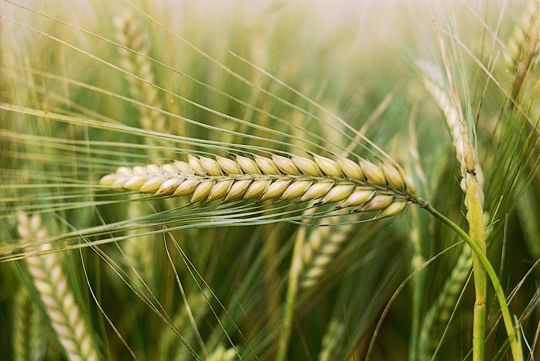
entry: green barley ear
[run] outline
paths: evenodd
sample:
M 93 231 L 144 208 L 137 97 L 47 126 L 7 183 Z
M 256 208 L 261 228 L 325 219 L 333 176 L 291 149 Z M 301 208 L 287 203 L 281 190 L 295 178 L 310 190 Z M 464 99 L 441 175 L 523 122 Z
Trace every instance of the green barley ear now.
M 74 296 L 69 287 L 68 281 L 57 254 L 53 253 L 25 258 L 29 273 L 39 294 L 60 343 L 64 349 L 69 360 L 74 361 L 92 361 L 100 359 L 97 351 L 92 341 L 88 330 L 88 326 L 82 316 Z M 21 238 L 25 241 L 41 241 L 47 238 L 47 232 L 41 223 L 41 218 L 37 215 L 30 217 L 21 213 L 17 228 Z M 35 251 L 48 251 L 52 249 L 51 244 L 42 244 Z
M 429 309 L 425 315 L 422 324 L 419 340 L 419 360 L 431 360 L 436 347 L 437 347 L 438 339 L 435 335 L 438 326 L 445 325 L 448 321 L 455 306 L 456 301 L 463 289 L 465 283 L 470 274 L 472 265 L 472 256 L 470 247 L 464 244 L 455 265 L 452 269 L 450 276 L 446 280 L 442 290 L 434 303 Z
M 531 1 L 516 24 L 512 36 L 508 39 L 507 44 L 508 51 L 503 52 L 506 65 L 510 71 L 514 73 L 512 88 L 512 100 L 517 101 L 529 70 L 531 66 L 537 57 L 540 49 L 540 4 L 536 1 Z
M 336 346 L 335 344 L 338 337 L 335 337 L 339 334 L 342 334 L 345 328 L 343 324 L 334 319 L 332 319 L 328 325 L 321 344 L 321 351 L 318 360 L 321 361 L 332 361 L 332 351 Z
M 460 164 L 463 178 L 461 184 L 462 188 L 466 193 L 465 174 L 473 167 L 475 176 L 480 185 L 480 192 L 484 182 L 484 177 L 482 169 L 479 163 L 474 160 L 474 156 L 469 138 L 469 130 L 461 112 L 456 103 L 448 93 L 444 85 L 443 75 L 439 67 L 434 64 L 427 61 L 418 61 L 424 73 L 423 81 L 426 88 L 443 112 L 448 126 L 453 144 L 456 151 L 456 156 Z M 483 194 L 478 194 L 479 199 L 483 200 Z
M 344 243 L 349 240 L 354 229 L 354 225 L 350 223 L 334 227 L 332 225 L 351 220 L 341 215 L 341 217 L 332 217 L 325 220 L 325 225 L 317 228 L 312 231 L 303 247 L 302 254 L 303 265 L 300 277 L 299 284 L 301 288 L 306 289 L 313 288 L 324 275 L 331 263 L 342 248 Z
M 31 300 L 26 287 L 20 287 L 15 296 L 13 302 L 12 325 L 13 323 L 13 360 L 18 361 L 36 360 L 42 358 L 46 348 L 47 338 L 44 332 L 43 322 L 43 318 L 40 311 Z
M 526 9 L 524 9 L 521 16 L 517 22 L 510 37 L 507 41 L 507 50 L 503 53 L 505 62 L 508 68 L 513 71 L 518 71 L 521 66 L 525 71 L 533 60 L 538 54 L 539 46 L 538 42 L 539 38 L 539 5 L 537 1 L 530 1 Z

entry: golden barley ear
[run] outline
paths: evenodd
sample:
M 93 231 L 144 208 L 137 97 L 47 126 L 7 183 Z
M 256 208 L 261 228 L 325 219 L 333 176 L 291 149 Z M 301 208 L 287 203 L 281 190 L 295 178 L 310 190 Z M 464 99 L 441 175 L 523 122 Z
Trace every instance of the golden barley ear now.
M 25 258 L 29 273 L 39 294 L 57 337 L 67 356 L 71 360 L 85 360 L 92 361 L 101 359 L 89 334 L 87 325 L 76 302 L 57 254 L 49 253 L 43 255 Z M 47 238 L 47 231 L 41 223 L 41 218 L 37 215 L 29 217 L 25 214 L 20 214 L 17 228 L 21 238 L 26 241 L 41 241 Z M 52 249 L 51 244 L 42 244 L 35 251 L 47 251 Z
M 313 158 L 295 156 L 291 157 L 273 155 L 269 158 L 258 156 L 251 158 L 240 156 L 230 159 L 218 157 L 214 159 L 189 155 L 187 161 L 178 161 L 160 166 L 155 164 L 130 168 L 120 167 L 116 172 L 102 177 L 98 184 L 112 187 L 118 190 L 129 190 L 158 195 L 181 196 L 191 195 L 190 203 L 204 203 L 212 201 L 225 201 L 236 199 L 264 201 L 268 199 L 293 200 L 298 202 L 313 201 L 316 206 L 336 203 L 335 209 L 352 208 L 351 213 L 379 211 L 377 218 L 393 216 L 403 211 L 408 203 L 422 205 L 426 203 L 416 196 L 416 189 L 410 177 L 404 175 L 402 171 L 390 165 L 385 164 L 379 167 L 364 159 L 359 159 L 358 163 L 345 158 L 330 159 L 318 156 Z

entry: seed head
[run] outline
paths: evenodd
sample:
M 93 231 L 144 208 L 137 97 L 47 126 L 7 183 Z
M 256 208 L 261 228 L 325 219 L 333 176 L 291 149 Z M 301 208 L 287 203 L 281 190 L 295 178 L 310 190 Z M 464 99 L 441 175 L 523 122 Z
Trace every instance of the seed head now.
M 263 201 L 270 199 L 293 200 L 300 202 L 315 200 L 315 206 L 331 203 L 337 203 L 336 210 L 348 207 L 356 207 L 353 212 L 381 211 L 377 218 L 387 217 L 400 212 L 409 203 L 424 204 L 415 195 L 413 182 L 397 168 L 384 163 L 380 168 L 367 160 L 359 159 L 359 164 L 345 158 L 337 158 L 333 160 L 318 155 L 311 158 L 296 156 L 289 158 L 277 155 L 269 157 L 255 156 L 251 158 L 243 156 L 237 156 L 233 159 L 218 156 L 214 159 L 189 155 L 187 162 L 177 161 L 161 166 L 153 164 L 147 166 L 121 167 L 115 173 L 104 176 L 100 181 L 101 185 L 164 196 L 176 196 L 191 195 L 191 204 L 215 201 L 226 201 L 236 199 Z

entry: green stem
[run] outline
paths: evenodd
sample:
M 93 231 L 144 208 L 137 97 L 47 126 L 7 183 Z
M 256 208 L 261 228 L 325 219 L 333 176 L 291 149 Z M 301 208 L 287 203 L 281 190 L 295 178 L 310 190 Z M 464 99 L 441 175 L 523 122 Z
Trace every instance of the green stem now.
M 426 269 L 421 267 L 423 263 L 423 257 L 416 253 L 413 257 L 413 271 L 417 272 L 413 280 L 414 284 L 413 295 L 411 333 L 411 344 L 409 352 L 409 360 L 413 361 L 416 360 L 421 361 L 419 350 L 419 340 L 422 309 L 422 302 L 425 291 L 426 278 L 427 274 Z
M 286 361 L 287 357 L 287 352 L 291 334 L 293 321 L 294 312 L 298 290 L 298 280 L 302 265 L 302 250 L 304 242 L 306 230 L 305 227 L 301 227 L 297 235 L 293 252 L 291 267 L 289 271 L 289 281 L 281 333 L 278 346 L 278 353 L 276 359 L 278 361 Z
M 486 317 L 487 289 L 486 269 L 480 264 L 477 254 L 472 254 L 475 291 L 474 319 L 473 336 L 473 361 L 484 361 L 485 349 Z M 477 195 L 478 185 L 476 178 L 467 173 L 467 190 L 466 203 L 468 210 L 467 217 L 469 224 L 469 234 L 471 239 L 479 248 L 485 256 L 487 253 L 484 218 L 482 206 Z
M 411 263 L 412 272 L 416 273 L 412 281 L 413 283 L 412 313 L 411 322 L 411 335 L 409 351 L 409 361 L 418 361 L 422 360 L 419 345 L 423 305 L 422 301 L 425 297 L 426 284 L 427 278 L 427 271 L 425 267 L 423 267 L 425 260 L 422 253 L 422 234 L 420 226 L 420 215 L 418 209 L 415 208 L 411 210 L 414 227 L 411 235 L 411 239 L 414 250 L 414 252 Z
M 428 204 L 425 209 L 452 229 L 470 246 L 479 261 L 486 271 L 493 285 L 499 303 L 504 325 L 506 330 L 514 361 L 524 361 L 521 345 L 515 328 L 514 327 L 503 290 L 500 284 L 496 273 L 482 249 L 472 240 L 466 232 L 453 222 Z

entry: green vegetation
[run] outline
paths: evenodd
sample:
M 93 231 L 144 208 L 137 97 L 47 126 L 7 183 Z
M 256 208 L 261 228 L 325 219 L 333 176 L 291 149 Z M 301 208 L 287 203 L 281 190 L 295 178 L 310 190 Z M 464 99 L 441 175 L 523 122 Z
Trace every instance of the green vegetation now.
M 331 1 L 251 2 L 238 0 L 165 2 L 91 1 L 28 2 L 0 0 L 0 358 L 19 360 L 379 360 L 531 360 L 539 358 L 540 164 L 539 1 L 416 1 Z

